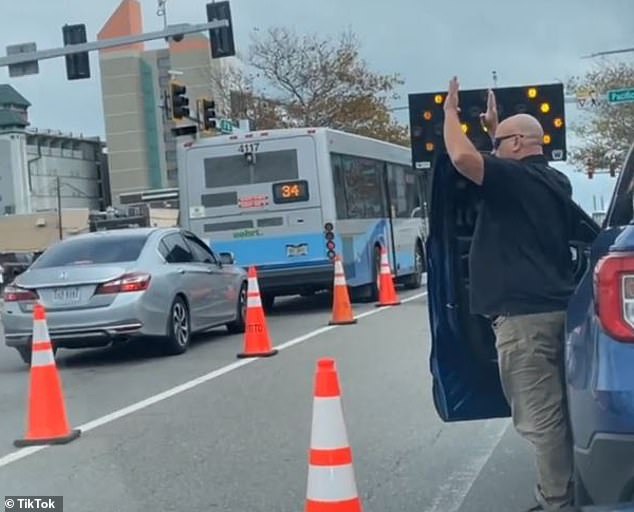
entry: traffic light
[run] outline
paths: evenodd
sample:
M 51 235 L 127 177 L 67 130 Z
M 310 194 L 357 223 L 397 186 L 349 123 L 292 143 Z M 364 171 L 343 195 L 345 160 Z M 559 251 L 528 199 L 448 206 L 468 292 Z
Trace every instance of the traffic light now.
M 170 84 L 171 97 L 172 117 L 174 119 L 179 119 L 188 118 L 190 114 L 189 104 L 189 100 L 186 95 L 187 91 L 186 86 L 173 80 Z
M 89 56 L 88 52 L 65 55 L 67 78 L 69 80 L 77 80 L 90 78 L 90 69 Z M 65 25 L 62 27 L 63 35 L 63 44 L 66 46 L 77 44 L 82 44 L 87 42 L 86 28 L 86 24 L 77 24 L 75 25 Z
M 202 114 L 202 119 L 203 129 L 207 131 L 215 129 L 217 126 L 216 112 L 215 109 L 216 108 L 215 101 L 210 99 L 204 98 L 200 102 L 200 107 Z
M 207 4 L 207 18 L 209 22 L 216 20 L 228 20 L 229 26 L 211 30 L 209 32 L 212 59 L 227 57 L 235 55 L 235 46 L 231 16 L 230 6 L 228 1 L 220 1 Z
M 531 114 L 539 120 L 544 130 L 543 148 L 545 156 L 551 161 L 563 161 L 567 157 L 563 84 L 558 83 L 494 89 L 500 121 L 515 114 L 522 113 Z M 430 168 L 436 151 L 445 151 L 443 133 L 445 92 L 409 94 L 409 101 L 412 153 L 414 165 L 418 168 Z M 463 131 L 480 151 L 489 152 L 492 148 L 491 134 L 487 134 L 480 121 L 480 114 L 486 111 L 488 89 L 462 90 L 459 94 L 460 115 Z

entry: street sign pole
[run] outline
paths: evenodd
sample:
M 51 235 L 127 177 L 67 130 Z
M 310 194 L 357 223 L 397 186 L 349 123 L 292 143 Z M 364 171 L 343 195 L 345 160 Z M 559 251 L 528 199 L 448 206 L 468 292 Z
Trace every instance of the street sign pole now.
M 129 45 L 141 42 L 212 30 L 229 26 L 229 22 L 225 20 L 217 20 L 202 24 L 179 24 L 168 27 L 163 30 L 141 34 L 78 44 L 64 47 L 38 51 L 30 51 L 10 54 L 5 57 L 0 57 L 0 67 L 20 65 L 37 62 L 41 60 L 50 59 L 69 55 L 106 49 L 116 47 Z M 12 49 L 20 45 L 13 45 L 11 52 L 16 50 Z

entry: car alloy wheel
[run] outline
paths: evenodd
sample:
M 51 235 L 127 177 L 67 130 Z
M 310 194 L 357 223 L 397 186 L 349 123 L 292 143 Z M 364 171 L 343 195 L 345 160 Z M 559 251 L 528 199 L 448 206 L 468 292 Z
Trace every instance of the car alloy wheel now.
M 179 345 L 183 347 L 187 345 L 189 338 L 189 330 L 188 315 L 184 305 L 180 302 L 175 302 L 172 312 L 172 321 L 174 338 Z
M 242 286 L 240 290 L 239 297 L 239 309 L 241 312 L 241 320 L 244 321 L 246 320 L 247 308 L 247 299 L 248 293 L 247 286 Z

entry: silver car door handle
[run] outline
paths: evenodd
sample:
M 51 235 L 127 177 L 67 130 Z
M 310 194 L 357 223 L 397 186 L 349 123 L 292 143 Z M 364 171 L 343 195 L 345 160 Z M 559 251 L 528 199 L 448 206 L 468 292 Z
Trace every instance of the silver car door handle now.
M 177 270 L 179 274 L 184 274 L 186 272 L 185 269 L 181 268 L 180 268 Z

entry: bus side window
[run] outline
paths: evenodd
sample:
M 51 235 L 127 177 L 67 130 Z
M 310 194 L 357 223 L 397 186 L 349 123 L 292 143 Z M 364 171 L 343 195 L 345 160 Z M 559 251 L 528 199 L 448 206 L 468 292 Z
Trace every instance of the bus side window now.
M 383 171 L 384 164 L 380 161 L 345 155 L 341 157 L 347 205 L 346 218 L 359 219 L 381 218 L 387 214 L 382 181 L 381 178 Z
M 411 217 L 412 211 L 416 206 L 412 196 L 411 185 L 409 182 L 410 177 L 407 173 L 407 168 L 397 164 L 387 163 L 388 179 L 388 183 L 390 195 L 390 200 L 397 218 L 407 218 Z
M 332 174 L 336 207 L 336 214 L 339 219 L 343 219 L 347 218 L 347 205 L 345 187 L 345 183 L 343 173 L 343 168 L 340 155 L 332 153 L 331 156 Z

